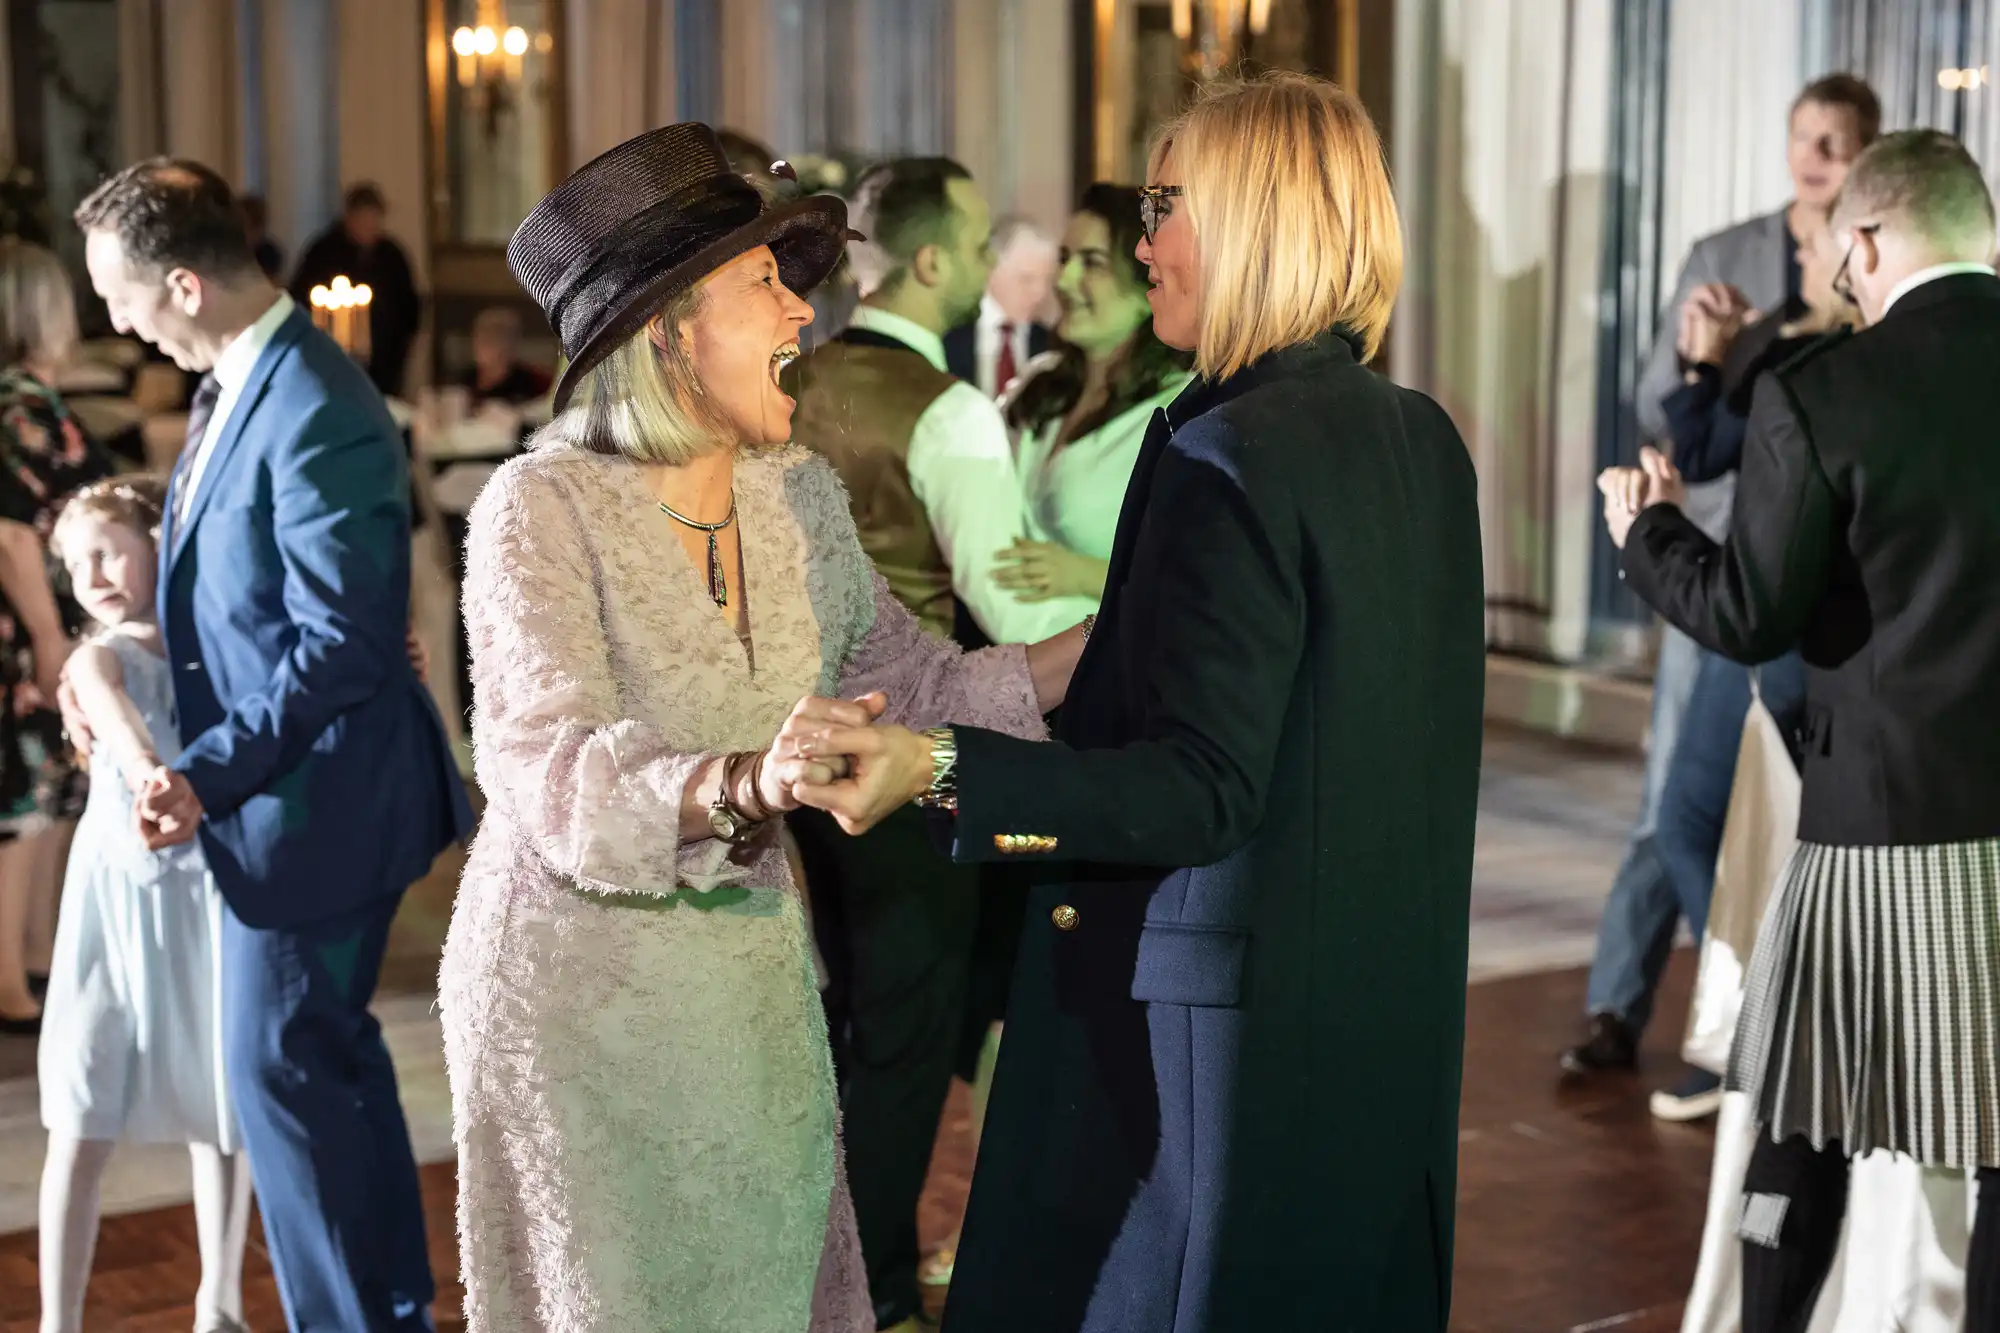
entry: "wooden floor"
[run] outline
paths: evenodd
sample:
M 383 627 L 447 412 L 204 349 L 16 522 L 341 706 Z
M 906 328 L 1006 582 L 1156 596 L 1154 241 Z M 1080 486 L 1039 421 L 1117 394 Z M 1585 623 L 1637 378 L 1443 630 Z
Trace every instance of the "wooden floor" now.
M 1668 1050 L 1677 1035 L 1663 1027 L 1641 1075 L 1576 1085 L 1557 1080 L 1553 1055 L 1573 1035 L 1583 976 L 1567 971 L 1485 983 L 1469 989 L 1454 1328 L 1465 1333 L 1554 1333 L 1615 1328 L 1620 1333 L 1669 1333 L 1676 1330 L 1699 1236 L 1711 1146 L 1707 1130 L 1657 1123 L 1646 1114 L 1645 1092 L 1674 1069 Z M 108 1219 L 103 1230 L 86 1323 L 91 1330 L 187 1333 L 198 1270 L 190 1210 L 177 1208 Z M 961 1207 L 970 1167 L 962 1088 L 948 1107 L 921 1221 L 927 1245 L 944 1239 Z M 460 1295 L 452 1234 L 453 1172 L 449 1165 L 426 1168 L 424 1181 L 433 1256 L 440 1283 L 439 1328 L 456 1329 Z M 37 1312 L 34 1235 L 0 1237 L 0 1331 L 33 1333 Z M 283 1320 L 259 1242 L 253 1235 L 248 1287 L 250 1322 L 261 1333 L 283 1328 Z M 1659 1010 L 1666 1015 L 1683 1014 L 1692 959 L 1677 956 Z

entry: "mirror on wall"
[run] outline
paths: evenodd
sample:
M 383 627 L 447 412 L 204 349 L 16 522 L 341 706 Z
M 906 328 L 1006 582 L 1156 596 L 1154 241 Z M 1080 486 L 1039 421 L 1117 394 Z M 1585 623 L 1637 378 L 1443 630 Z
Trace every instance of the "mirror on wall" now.
M 440 247 L 503 248 L 522 218 L 561 178 L 566 168 L 561 0 L 430 0 L 427 45 L 431 97 L 433 229 Z
M 1148 149 L 1157 128 L 1180 111 L 1202 83 L 1236 72 L 1275 69 L 1306 71 L 1354 82 L 1351 60 L 1356 19 L 1362 0 L 1113 0 L 1109 3 L 1078 0 L 1089 22 L 1094 46 L 1091 75 L 1093 101 L 1086 128 L 1093 151 L 1087 159 L 1099 179 L 1142 180 Z

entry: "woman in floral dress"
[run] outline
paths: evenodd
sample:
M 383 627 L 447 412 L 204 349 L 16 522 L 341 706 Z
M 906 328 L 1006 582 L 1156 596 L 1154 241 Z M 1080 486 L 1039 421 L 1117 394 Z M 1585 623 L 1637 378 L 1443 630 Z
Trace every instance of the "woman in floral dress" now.
M 40 1006 L 30 988 L 25 950 L 40 840 L 56 836 L 55 825 L 80 815 L 85 787 L 54 708 L 54 689 L 82 614 L 52 575 L 45 542 L 60 506 L 74 491 L 113 472 L 109 456 L 88 439 L 54 387 L 56 376 L 78 345 L 77 324 L 70 278 L 57 257 L 44 248 L 10 238 L 0 241 L 0 380 L 0 1033 L 31 1034 L 38 1027 Z

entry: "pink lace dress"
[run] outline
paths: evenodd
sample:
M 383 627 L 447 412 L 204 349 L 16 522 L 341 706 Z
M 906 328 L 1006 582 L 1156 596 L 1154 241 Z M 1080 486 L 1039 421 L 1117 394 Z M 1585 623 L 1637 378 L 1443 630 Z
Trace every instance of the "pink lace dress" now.
M 840 1162 L 833 1077 L 801 900 L 781 850 L 737 866 L 717 841 L 679 839 L 680 792 L 707 755 L 765 745 L 801 697 L 886 690 L 892 719 L 918 727 L 960 720 L 1034 737 L 1044 734 L 1022 648 L 967 655 L 924 634 L 888 593 L 861 550 L 841 485 L 824 464 L 793 448 L 741 456 L 735 478 L 750 623 L 747 645 L 721 619 L 634 465 L 556 439 L 500 469 L 471 514 L 464 602 L 473 656 L 477 777 L 489 803 L 460 889 L 441 967 L 440 996 L 459 1157 L 459 1227 L 467 1325 L 477 1333 L 633 1330 L 747 1333 L 867 1333 L 874 1325 Z

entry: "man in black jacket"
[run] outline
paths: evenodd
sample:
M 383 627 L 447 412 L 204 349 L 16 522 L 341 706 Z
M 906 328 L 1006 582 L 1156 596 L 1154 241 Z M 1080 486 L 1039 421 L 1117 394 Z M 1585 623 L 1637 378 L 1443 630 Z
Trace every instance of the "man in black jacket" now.
M 1889 135 L 1855 161 L 1830 223 L 1846 255 L 1835 288 L 1858 304 L 1871 328 L 1827 344 L 1761 381 L 1754 395 L 1731 531 L 1718 547 L 1680 513 L 1681 478 L 1658 453 L 1601 481 L 1625 576 L 1641 597 L 1707 649 L 1750 664 L 1799 647 L 1810 669 L 1799 852 L 1764 917 L 1731 1059 L 1730 1084 L 1749 1095 L 1763 1133 L 1746 1172 L 1742 1218 L 1745 1333 L 1805 1329 L 1842 1228 L 1850 1156 L 1881 1150 L 1907 1153 L 1923 1165 L 1980 1172 L 1980 1207 L 1967 1261 L 1967 1331 L 2000 1331 L 2000 855 L 2000 480 L 1991 434 L 2000 413 L 2000 282 L 1994 275 L 1995 212 L 1977 164 L 1956 140 L 1932 130 Z
M 363 182 L 348 189 L 342 218 L 315 239 L 302 256 L 289 288 L 301 305 L 309 303 L 311 290 L 340 276 L 371 288 L 369 376 L 385 397 L 401 395 L 411 349 L 422 318 L 422 307 L 409 259 L 399 244 L 383 230 L 388 206 L 378 187 Z

